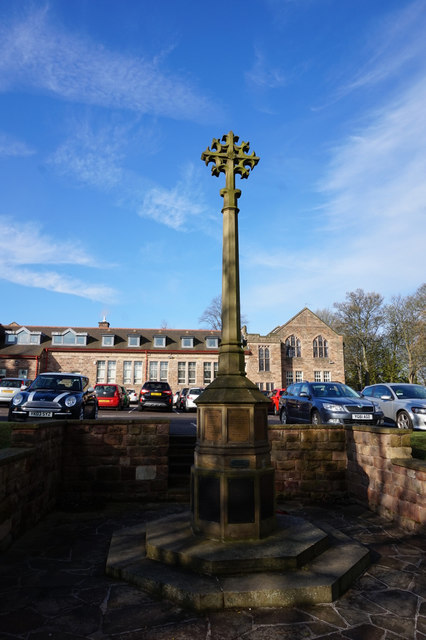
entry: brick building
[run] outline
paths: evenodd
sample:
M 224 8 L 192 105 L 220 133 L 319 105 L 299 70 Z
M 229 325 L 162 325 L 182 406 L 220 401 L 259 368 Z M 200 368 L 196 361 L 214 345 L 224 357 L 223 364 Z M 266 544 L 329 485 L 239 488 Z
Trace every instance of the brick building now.
M 190 330 L 162 329 L 113 328 L 104 320 L 95 327 L 68 327 L 22 326 L 16 323 L 0 326 L 0 377 L 20 376 L 32 379 L 40 372 L 51 371 L 81 372 L 88 376 L 91 382 L 116 382 L 129 388 L 139 389 L 146 379 L 167 380 L 174 391 L 187 386 L 207 386 L 217 375 L 220 331 L 205 329 Z M 243 328 L 247 376 L 262 389 L 279 388 L 299 379 L 344 380 L 343 339 L 306 307 L 287 323 L 276 328 L 265 336 L 250 334 Z

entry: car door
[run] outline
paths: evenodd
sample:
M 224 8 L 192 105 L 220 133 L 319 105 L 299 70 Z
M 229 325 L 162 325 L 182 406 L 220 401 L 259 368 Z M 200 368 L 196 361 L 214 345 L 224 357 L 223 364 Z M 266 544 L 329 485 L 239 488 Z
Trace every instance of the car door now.
M 380 408 L 383 411 L 385 419 L 392 422 L 394 421 L 395 409 L 394 395 L 390 388 L 385 385 L 379 385 L 374 386 L 371 391 L 369 396 Z M 383 395 L 387 397 L 387 399 L 383 399 Z
M 302 383 L 299 390 L 297 406 L 298 421 L 305 423 L 309 423 L 311 419 L 310 417 L 312 404 L 311 399 L 311 394 L 309 386 L 307 383 Z
M 286 404 L 287 422 L 289 423 L 298 421 L 298 413 L 297 409 L 298 399 L 298 395 L 300 388 L 300 383 L 291 385 L 288 390 L 288 394 L 286 398 Z

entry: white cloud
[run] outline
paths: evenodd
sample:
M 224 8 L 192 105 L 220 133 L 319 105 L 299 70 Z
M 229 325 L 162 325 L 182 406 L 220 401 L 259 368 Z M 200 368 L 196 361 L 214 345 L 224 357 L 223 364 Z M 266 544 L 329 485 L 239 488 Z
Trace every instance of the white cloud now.
M 23 142 L 15 139 L 15 138 L 8 134 L 0 131 L 0 157 L 23 157 L 33 155 L 34 151 Z
M 151 189 L 146 193 L 139 211 L 139 216 L 150 218 L 160 223 L 177 230 L 183 230 L 190 219 L 197 218 L 206 213 L 206 208 L 203 204 L 202 197 L 199 189 L 197 189 L 197 181 L 194 176 L 195 172 L 195 167 L 191 164 L 186 167 L 183 178 L 177 183 L 175 187 L 168 189 L 161 187 L 155 187 Z
M 281 69 L 277 67 L 272 66 L 267 60 L 264 53 L 257 48 L 255 51 L 255 59 L 252 68 L 247 72 L 245 74 L 246 81 L 253 87 L 264 89 L 272 89 L 280 87 L 286 84 L 286 79 Z
M 69 241 L 60 243 L 54 238 L 47 235 L 42 235 L 36 223 L 22 223 L 17 224 L 10 218 L 6 216 L 0 216 L 0 277 L 10 282 L 24 286 L 41 288 L 52 291 L 69 294 L 100 301 L 113 301 L 116 297 L 116 292 L 110 287 L 100 284 L 94 284 L 49 270 L 42 269 L 47 265 L 67 265 L 89 267 L 97 266 L 92 258 L 77 244 Z M 28 265 L 34 265 L 31 269 Z
M 151 61 L 112 51 L 79 35 L 68 33 L 49 22 L 48 9 L 39 9 L 20 22 L 4 23 L 0 28 L 0 91 L 30 88 L 47 93 L 68 101 L 111 108 L 130 110 L 142 114 L 148 113 L 177 119 L 206 121 L 212 114 L 214 107 L 211 102 L 196 92 L 185 78 L 177 78 L 160 70 L 158 59 Z

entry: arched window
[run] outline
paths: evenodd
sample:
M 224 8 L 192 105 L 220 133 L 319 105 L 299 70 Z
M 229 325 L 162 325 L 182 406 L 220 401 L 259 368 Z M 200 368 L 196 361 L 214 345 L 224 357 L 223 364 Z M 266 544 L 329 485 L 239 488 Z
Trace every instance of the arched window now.
M 320 358 L 328 358 L 328 344 L 326 340 L 320 335 L 314 339 L 313 344 L 313 357 L 315 358 L 319 357 Z
M 259 371 L 270 371 L 270 355 L 269 348 L 267 347 L 259 347 L 258 349 L 259 363 Z
M 292 335 L 287 338 L 285 342 L 286 354 L 287 357 L 301 357 L 301 345 L 299 339 L 293 335 Z

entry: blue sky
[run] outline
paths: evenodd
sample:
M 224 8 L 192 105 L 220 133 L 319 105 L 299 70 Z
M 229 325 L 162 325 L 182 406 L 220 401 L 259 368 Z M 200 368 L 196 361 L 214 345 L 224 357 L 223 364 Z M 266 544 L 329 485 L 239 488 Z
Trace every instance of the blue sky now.
M 221 290 L 222 198 L 225 177 L 215 178 L 199 157 L 208 145 L 232 129 L 261 159 L 247 180 L 236 179 L 241 192 L 239 218 L 241 306 L 250 331 L 265 334 L 307 306 L 314 311 L 344 300 L 347 292 L 360 288 L 381 293 L 388 302 L 394 294 L 410 295 L 425 281 L 426 139 L 426 6 L 425 0 L 220 0 L 210 3 L 193 0 L 56 0 L 49 2 L 0 0 L 0 322 L 28 325 L 96 326 L 105 314 L 113 327 L 198 328 L 201 313 Z

